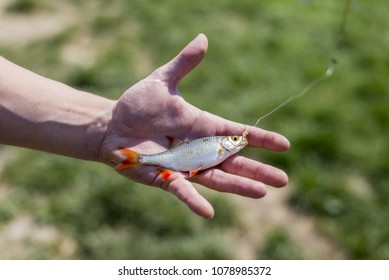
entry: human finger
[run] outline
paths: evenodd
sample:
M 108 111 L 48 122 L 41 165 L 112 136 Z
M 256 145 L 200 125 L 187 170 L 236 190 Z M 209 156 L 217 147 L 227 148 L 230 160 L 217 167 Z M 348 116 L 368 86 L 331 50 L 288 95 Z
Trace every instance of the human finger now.
M 179 172 L 169 171 L 164 173 L 164 176 L 160 169 L 154 166 L 141 166 L 117 171 L 122 175 L 130 179 L 138 182 L 156 187 L 171 193 L 187 205 L 192 211 L 201 216 L 209 219 L 214 216 L 214 210 L 212 206 L 204 197 L 200 195 L 192 184 L 192 183 L 185 179 L 185 175 Z
M 277 168 L 245 157 L 240 155 L 233 155 L 222 163 L 220 166 L 221 169 L 229 173 L 252 179 L 258 181 L 260 181 L 268 185 L 276 187 L 282 187 L 288 184 L 288 178 L 287 174 L 283 171 Z
M 243 196 L 254 198 L 260 198 L 266 195 L 266 186 L 261 182 L 248 178 L 225 172 L 222 170 L 214 168 L 205 170 L 193 177 L 193 180 L 207 187 L 220 192 L 225 192 L 237 194 Z
M 184 203 L 195 213 L 203 217 L 208 219 L 213 218 L 214 214 L 214 210 L 212 206 L 203 196 L 199 194 L 195 187 L 191 183 L 178 173 L 174 172 L 171 176 L 172 178 L 168 177 L 170 178 L 160 186 L 162 188 L 168 191 L 174 195 Z
M 287 138 L 275 132 L 269 131 L 259 128 L 228 120 L 213 114 L 203 111 L 200 118 L 192 128 L 192 133 L 195 135 L 241 135 L 246 128 L 248 131 L 247 138 L 250 146 L 263 148 L 275 151 L 284 151 L 289 150 L 290 144 Z
M 163 80 L 168 82 L 170 86 L 176 88 L 181 79 L 186 75 L 197 65 L 198 65 L 205 55 L 208 45 L 207 37 L 203 34 L 199 34 L 196 38 L 189 43 L 178 55 L 166 64 L 162 66 L 153 72 L 151 76 L 155 78 Z
M 248 133 L 247 138 L 250 146 L 256 147 L 260 147 L 275 151 L 285 151 L 289 149 L 290 143 L 286 137 L 278 133 L 266 130 L 251 126 L 248 126 Z

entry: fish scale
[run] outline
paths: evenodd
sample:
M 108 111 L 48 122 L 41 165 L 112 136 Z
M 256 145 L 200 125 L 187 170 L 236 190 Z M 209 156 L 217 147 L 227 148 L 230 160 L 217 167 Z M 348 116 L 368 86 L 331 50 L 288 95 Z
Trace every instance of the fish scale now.
M 183 142 L 177 146 L 161 153 L 150 155 L 145 154 L 140 156 L 139 163 L 146 164 L 158 165 L 172 170 L 187 171 L 195 170 L 200 168 L 205 169 L 222 162 L 225 158 L 224 148 L 221 146 L 221 142 L 226 136 L 212 136 L 197 139 L 187 142 Z

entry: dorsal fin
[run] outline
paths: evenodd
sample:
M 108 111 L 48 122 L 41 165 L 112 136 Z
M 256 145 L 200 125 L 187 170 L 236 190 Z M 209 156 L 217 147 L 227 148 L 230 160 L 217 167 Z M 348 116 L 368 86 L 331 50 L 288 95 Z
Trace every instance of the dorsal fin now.
M 185 142 L 183 141 L 182 141 L 173 137 L 169 136 L 166 136 L 166 137 L 169 141 L 169 147 L 170 149 L 178 146 L 182 144 L 183 143 Z

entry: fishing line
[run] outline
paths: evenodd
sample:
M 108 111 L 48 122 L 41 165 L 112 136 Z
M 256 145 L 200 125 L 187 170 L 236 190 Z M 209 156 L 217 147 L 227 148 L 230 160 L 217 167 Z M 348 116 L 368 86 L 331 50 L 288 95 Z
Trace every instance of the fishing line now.
M 337 42 L 335 48 L 333 57 L 329 66 L 324 73 L 313 80 L 299 93 L 295 95 L 293 95 L 288 98 L 283 102 L 266 114 L 262 116 L 258 119 L 254 125 L 256 127 L 260 121 L 282 108 L 295 99 L 301 98 L 307 93 L 317 86 L 320 83 L 333 75 L 338 62 L 337 56 L 337 52 L 343 47 L 345 34 L 345 30 L 350 9 L 352 0 L 345 0 L 345 4 L 342 16 L 337 35 Z

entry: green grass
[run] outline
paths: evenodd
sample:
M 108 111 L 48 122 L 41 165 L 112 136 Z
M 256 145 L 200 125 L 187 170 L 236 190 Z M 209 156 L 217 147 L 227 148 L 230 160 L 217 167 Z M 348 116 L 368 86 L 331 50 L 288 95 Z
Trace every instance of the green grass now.
M 72 1 L 74 6 L 91 15 L 80 24 L 75 24 L 55 36 L 18 48 L 0 46 L 1 51 L 10 59 L 34 71 L 74 86 L 112 98 L 118 98 L 124 90 L 146 75 L 139 64 L 157 67 L 167 62 L 189 41 L 201 31 L 208 36 L 210 45 L 205 60 L 182 82 L 180 89 L 186 100 L 203 109 L 233 120 L 251 124 L 291 95 L 299 93 L 307 84 L 326 70 L 332 58 L 344 1 L 251 1 L 247 0 L 199 1 L 116 1 L 112 6 L 101 0 L 93 8 L 83 1 Z M 263 128 L 280 132 L 289 138 L 292 144 L 290 152 L 279 154 L 262 150 L 246 149 L 242 154 L 284 168 L 288 172 L 293 188 L 289 205 L 293 211 L 315 217 L 318 232 L 331 240 L 351 259 L 389 259 L 388 209 L 389 201 L 389 151 L 387 147 L 389 122 L 389 85 L 388 18 L 389 8 L 385 0 L 372 1 L 353 0 L 343 49 L 336 54 L 339 62 L 333 77 L 322 83 L 301 99 L 297 99 L 259 124 Z M 15 188 L 8 200 L 0 203 L 0 221 L 4 224 L 20 214 L 31 212 L 39 223 L 55 225 L 77 242 L 77 251 L 73 258 L 109 259 L 234 258 L 234 245 L 226 244 L 225 232 L 244 232 L 239 213 L 226 195 L 209 195 L 216 208 L 217 215 L 214 221 L 205 221 L 194 216 L 172 196 L 125 180 L 103 166 L 45 154 L 23 150 L 7 167 L 0 178 Z M 275 228 L 266 238 L 267 246 L 256 254 L 258 258 L 303 258 L 287 234 Z M 69 42 L 75 42 L 84 36 L 93 39 L 96 56 L 94 63 L 85 67 L 64 61 L 61 53 Z M 369 193 L 356 191 L 357 182 L 353 178 L 363 181 Z M 59 257 L 54 253 L 44 258 Z
M 283 260 L 288 259 L 286 260 L 293 259 L 304 259 L 299 251 L 299 250 L 293 243 L 285 232 L 284 230 L 275 228 L 273 231 L 266 235 L 265 248 L 259 250 L 258 254 L 258 258 L 260 259 Z
M 37 3 L 37 1 L 31 0 L 19 0 L 11 2 L 6 8 L 6 11 L 10 13 L 14 13 L 25 14 L 31 13 L 39 8 L 39 6 Z

